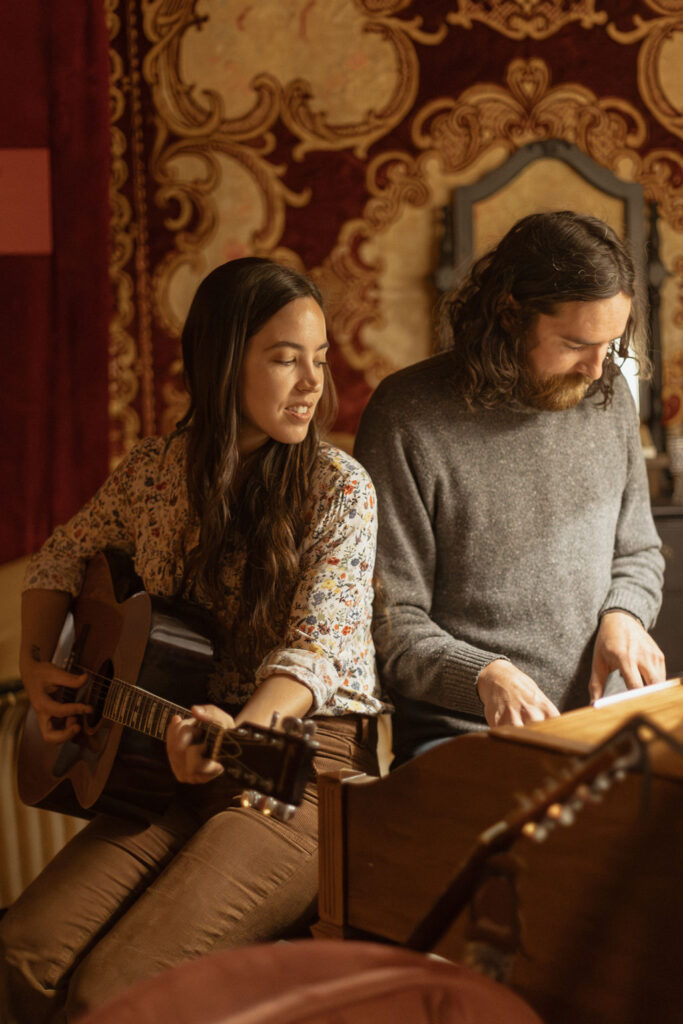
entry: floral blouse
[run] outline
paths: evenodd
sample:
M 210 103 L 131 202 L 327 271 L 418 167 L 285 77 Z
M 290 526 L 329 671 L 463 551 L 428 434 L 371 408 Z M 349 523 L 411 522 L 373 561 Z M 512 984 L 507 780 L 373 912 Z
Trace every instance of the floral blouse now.
M 353 712 L 376 714 L 384 710 L 379 694 L 371 627 L 377 518 L 375 492 L 368 474 L 352 457 L 322 442 L 312 475 L 299 575 L 282 645 L 268 652 L 252 679 L 241 678 L 231 665 L 220 662 L 209 684 L 209 698 L 222 705 L 243 706 L 261 681 L 276 673 L 288 673 L 310 689 L 313 696 L 312 715 L 339 715 Z M 66 525 L 58 527 L 28 565 L 23 589 L 40 588 L 79 593 L 87 562 L 96 552 L 110 546 L 124 550 L 134 558 L 134 567 L 149 593 L 170 597 L 179 591 L 183 575 L 183 538 L 190 525 L 185 471 L 186 443 L 182 436 L 171 439 L 151 437 L 138 443 L 95 495 Z M 237 610 L 245 553 L 238 549 L 223 570 L 226 600 L 218 615 L 220 626 L 229 632 Z M 210 608 L 199 589 L 192 600 Z

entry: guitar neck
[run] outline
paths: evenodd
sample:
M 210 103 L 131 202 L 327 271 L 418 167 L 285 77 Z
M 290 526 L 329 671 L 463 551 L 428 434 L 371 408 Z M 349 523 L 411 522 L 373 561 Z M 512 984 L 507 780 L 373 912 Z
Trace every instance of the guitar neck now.
M 139 579 L 122 579 L 111 570 L 118 565 L 116 553 L 100 552 L 89 562 L 81 591 L 65 621 L 53 660 L 59 668 L 84 678 L 83 685 L 56 686 L 53 697 L 58 704 L 84 703 L 91 709 L 81 717 L 81 731 L 55 751 L 51 743 L 48 750 L 36 722 L 22 731 L 21 774 L 31 780 L 23 786 L 22 798 L 29 804 L 47 806 L 57 789 L 66 790 L 69 810 L 75 803 L 89 812 L 99 803 L 115 812 L 158 810 L 172 800 L 176 784 L 162 746 L 175 715 L 184 721 L 192 717 L 190 707 L 207 699 L 207 685 L 215 666 L 214 626 L 203 611 L 145 593 Z M 203 756 L 222 762 L 225 774 L 247 787 L 251 807 L 264 800 L 263 812 L 287 818 L 308 784 L 314 752 L 313 723 L 286 718 L 281 729 L 265 728 L 251 722 L 225 729 L 214 723 L 193 729 L 193 741 L 203 745 Z M 126 735 L 129 731 L 140 734 L 137 742 Z
M 276 803 L 283 801 L 281 808 L 269 807 L 267 812 L 282 816 L 286 804 L 299 803 L 308 775 L 308 768 L 317 745 L 313 740 L 313 730 L 306 732 L 297 719 L 287 719 L 292 725 L 297 722 L 297 730 L 287 733 L 248 724 L 226 730 L 215 724 L 201 725 L 201 742 L 205 742 L 205 756 L 220 761 L 228 774 L 265 795 L 273 796 Z M 115 679 L 110 683 L 102 713 L 104 718 L 159 740 L 163 741 L 172 717 L 177 714 L 182 718 L 192 717 L 188 709 L 121 680 Z
M 110 683 L 102 714 L 107 719 L 159 740 L 165 740 L 167 729 L 171 719 L 175 714 L 185 719 L 190 716 L 188 710 L 182 706 L 169 701 L 122 680 L 115 679 Z
M 115 679 L 110 683 L 102 714 L 104 718 L 161 741 L 165 740 L 168 726 L 172 717 L 177 714 L 183 719 L 191 717 L 189 710 L 185 707 L 167 700 L 120 679 Z M 229 745 L 229 735 L 217 725 L 209 724 L 201 726 L 207 746 L 207 756 L 219 757 L 223 751 L 224 745 Z

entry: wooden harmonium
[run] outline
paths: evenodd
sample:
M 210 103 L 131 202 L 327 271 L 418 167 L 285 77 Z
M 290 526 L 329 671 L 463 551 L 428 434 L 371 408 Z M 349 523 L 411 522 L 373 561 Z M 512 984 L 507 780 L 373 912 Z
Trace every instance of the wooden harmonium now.
M 343 770 L 320 778 L 320 921 L 315 930 L 320 937 L 365 937 L 434 952 L 470 964 L 509 984 L 528 1000 L 547 1024 L 679 1024 L 683 1017 L 683 680 L 675 679 L 526 727 L 508 727 L 457 737 L 431 750 L 381 780 Z

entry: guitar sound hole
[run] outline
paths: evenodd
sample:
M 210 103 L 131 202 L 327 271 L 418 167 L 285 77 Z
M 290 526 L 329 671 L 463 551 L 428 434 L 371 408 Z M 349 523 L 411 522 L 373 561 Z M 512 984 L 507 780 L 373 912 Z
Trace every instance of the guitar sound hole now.
M 87 725 L 92 728 L 98 724 L 103 715 L 104 707 L 110 682 L 113 678 L 114 670 L 112 661 L 108 658 L 100 667 L 97 674 L 90 682 L 90 691 L 88 695 L 88 702 L 93 708 L 93 712 L 86 717 Z

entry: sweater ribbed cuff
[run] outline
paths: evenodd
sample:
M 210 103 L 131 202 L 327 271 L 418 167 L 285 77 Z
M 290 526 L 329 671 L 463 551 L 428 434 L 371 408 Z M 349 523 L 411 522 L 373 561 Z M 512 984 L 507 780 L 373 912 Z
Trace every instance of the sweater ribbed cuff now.
M 617 610 L 627 612 L 641 622 L 645 629 L 649 629 L 654 622 L 659 606 L 654 606 L 651 598 L 634 588 L 621 585 L 613 586 L 608 593 L 599 613 L 599 617 L 611 610 Z
M 458 652 L 457 656 L 445 656 L 440 665 L 440 682 L 445 706 L 455 708 L 462 712 L 482 717 L 484 707 L 477 690 L 477 679 L 482 669 L 495 660 L 509 660 L 504 655 L 469 648 Z

